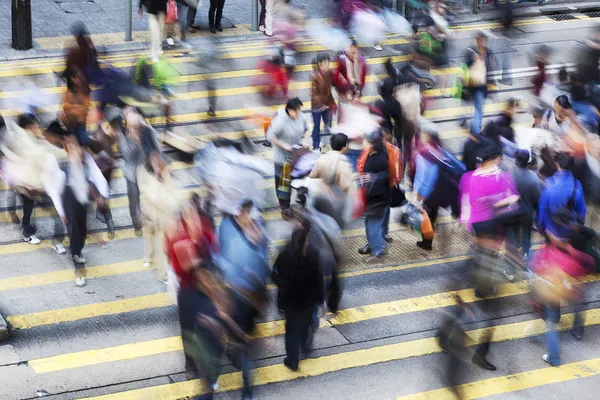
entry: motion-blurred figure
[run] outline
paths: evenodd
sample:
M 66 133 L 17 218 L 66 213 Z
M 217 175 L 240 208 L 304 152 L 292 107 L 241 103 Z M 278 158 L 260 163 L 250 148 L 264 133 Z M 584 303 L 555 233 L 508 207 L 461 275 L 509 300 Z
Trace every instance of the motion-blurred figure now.
M 356 42 L 352 42 L 346 51 L 338 56 L 336 61 L 338 65 L 334 75 L 334 83 L 339 95 L 341 101 L 351 102 L 355 100 L 359 100 L 366 81 L 367 68 L 365 59 L 361 53 Z
M 330 60 L 328 55 L 322 53 L 317 56 L 314 65 L 314 71 L 312 79 L 311 98 L 312 114 L 314 126 L 312 133 L 312 142 L 313 150 L 320 151 L 321 137 L 321 120 L 328 131 L 331 125 L 333 114 L 338 108 L 333 97 L 332 91 L 333 83 L 333 74 L 329 67 Z

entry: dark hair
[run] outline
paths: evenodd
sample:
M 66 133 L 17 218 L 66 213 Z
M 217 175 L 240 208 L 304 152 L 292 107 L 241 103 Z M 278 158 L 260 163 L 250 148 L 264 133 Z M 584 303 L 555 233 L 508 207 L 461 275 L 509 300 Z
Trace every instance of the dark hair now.
M 494 159 L 498 157 L 502 154 L 502 150 L 500 146 L 496 144 L 491 144 L 479 150 L 478 150 L 476 154 L 477 162 L 482 163 Z
M 66 136 L 70 133 L 69 132 L 65 126 L 64 128 L 60 121 L 61 120 L 55 119 L 57 120 L 52 121 L 48 127 L 46 131 L 47 132 L 54 135 L 61 137 L 61 138 Z
M 331 60 L 328 53 L 321 52 L 323 53 L 319 53 L 315 59 L 315 65 L 317 65 L 322 62 Z
M 556 152 L 554 155 L 554 161 L 558 167 L 562 170 L 571 170 L 573 166 L 574 162 L 574 161 L 573 157 L 569 154 L 565 152 Z
M 38 123 L 36 119 L 33 115 L 25 113 L 18 116 L 18 118 L 17 122 L 18 126 L 24 129 L 37 124 Z
M 358 47 L 358 44 L 356 40 L 352 40 L 350 46 L 351 47 Z
M 519 99 L 515 98 L 509 98 L 507 101 L 507 108 L 518 107 L 520 103 Z
M 288 101 L 285 108 L 286 114 L 290 115 L 289 114 L 289 110 L 299 110 L 303 105 L 302 101 L 297 97 L 296 97 L 289 100 Z
M 378 91 L 381 97 L 385 99 L 389 99 L 389 98 L 393 97 L 395 85 L 395 83 L 393 79 L 388 77 L 383 80 L 378 86 Z
M 366 139 L 379 153 L 379 151 L 383 151 L 385 146 L 383 140 L 383 135 L 381 131 L 380 130 L 376 130 L 376 131 L 370 133 L 366 135 L 364 135 L 364 139 Z
M 555 100 L 558 104 L 561 107 L 565 109 L 572 109 L 572 106 L 567 96 L 565 95 L 559 95 Z
M 296 228 L 292 234 L 290 244 L 290 249 L 292 257 L 294 262 L 297 262 L 303 255 L 304 247 L 311 229 L 311 225 L 307 218 L 302 221 L 302 227 Z
M 529 166 L 530 164 L 530 154 L 529 150 L 523 149 L 519 149 L 515 151 L 514 156 L 516 166 L 520 168 L 525 168 Z
M 336 151 L 340 151 L 341 150 L 348 145 L 348 136 L 343 133 L 336 133 L 331 136 L 330 141 L 331 149 Z
M 475 38 L 487 40 L 488 39 L 488 35 L 484 32 L 480 30 L 481 31 L 477 31 Z
M 6 125 L 4 118 L 0 115 L 0 129 L 4 128 Z

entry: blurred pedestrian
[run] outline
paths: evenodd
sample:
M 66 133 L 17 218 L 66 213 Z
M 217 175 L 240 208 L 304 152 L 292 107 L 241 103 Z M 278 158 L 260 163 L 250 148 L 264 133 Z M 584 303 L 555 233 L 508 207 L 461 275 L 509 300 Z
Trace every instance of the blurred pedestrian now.
M 279 307 L 285 314 L 285 337 L 286 357 L 283 363 L 293 371 L 297 371 L 299 367 L 299 354 L 301 349 L 306 355 L 311 349 L 309 340 L 311 319 L 316 306 L 323 302 L 323 282 L 322 273 L 319 263 L 319 248 L 311 245 L 308 241 L 311 225 L 306 219 L 302 227 L 296 228 L 292 234 L 291 242 L 280 254 L 274 264 L 271 277 L 279 289 Z
M 509 226 L 507 233 L 507 244 L 513 243 L 514 247 L 513 252 L 516 253 L 516 245 L 519 238 L 521 245 L 523 258 L 527 259 L 531 248 L 531 235 L 538 208 L 538 204 L 542 188 L 541 180 L 535 172 L 531 170 L 531 165 L 532 161 L 530 151 L 520 149 L 515 152 L 514 158 L 515 166 L 512 171 L 512 176 L 522 203 L 527 209 L 527 213 L 517 226 Z
M 346 193 L 354 181 L 354 174 L 351 166 L 347 158 L 344 154 L 347 149 L 348 143 L 348 137 L 342 133 L 336 133 L 331 136 L 330 142 L 331 150 L 322 155 L 318 160 L 311 172 L 309 177 L 313 179 L 321 179 L 330 186 L 334 186 L 339 188 Z
M 147 229 L 144 245 L 144 266 L 149 269 L 153 264 L 156 268 L 158 280 L 167 283 L 168 277 L 167 268 L 167 262 L 164 245 L 164 232 L 175 220 L 176 215 L 179 210 L 180 200 L 177 194 L 177 189 L 170 175 L 168 167 L 158 152 L 153 152 L 145 163 L 138 167 L 137 179 L 140 195 L 140 207 L 144 224 Z
M 334 74 L 334 84 L 338 92 L 341 101 L 350 101 L 359 100 L 366 82 L 367 67 L 365 59 L 360 52 L 357 42 L 353 41 L 345 52 L 337 56 L 337 68 Z
M 572 105 L 569 99 L 566 95 L 560 95 L 555 100 L 551 108 L 547 109 L 544 113 L 539 125 L 540 128 L 548 130 L 554 133 L 560 137 L 563 137 L 568 130 L 572 123 L 574 118 L 574 113 L 572 109 Z
M 123 160 L 121 167 L 127 184 L 127 191 L 130 213 L 136 236 L 142 236 L 142 226 L 139 188 L 137 182 L 137 170 L 139 166 L 144 164 L 154 152 L 161 152 L 158 138 L 155 131 L 143 121 L 140 115 L 132 111 L 128 111 L 124 116 L 127 123 L 125 128 L 122 119 L 115 119 L 108 125 L 107 134 L 116 139 L 118 143 Z
M 389 160 L 387 151 L 380 130 L 364 136 L 364 150 L 358 162 L 357 171 L 360 175 L 359 181 L 363 191 L 365 202 L 365 227 L 368 244 L 359 249 L 359 254 L 365 255 L 371 254 L 370 262 L 380 260 L 385 255 L 386 243 L 384 235 L 384 228 L 386 217 L 386 211 L 389 206 L 391 198 L 390 180 L 394 178 L 390 175 Z
M 302 108 L 303 104 L 298 97 L 289 100 L 284 108 L 280 109 L 277 116 L 272 122 L 266 134 L 266 140 L 274 145 L 274 153 L 273 160 L 275 167 L 275 179 L 276 191 L 280 206 L 284 215 L 290 206 L 290 199 L 291 193 L 290 182 L 291 164 L 292 152 L 295 146 L 300 146 L 305 133 L 308 129 L 308 125 L 305 118 L 302 113 Z
M 450 206 L 452 215 L 456 217 L 459 215 L 459 181 L 466 169 L 463 164 L 444 149 L 437 132 L 422 132 L 422 146 L 416 158 L 416 170 L 413 189 L 416 194 L 416 201 L 421 209 L 427 213 L 430 222 L 434 227 L 438 214 L 439 208 L 444 208 Z M 432 250 L 433 236 L 423 234 L 422 240 L 417 242 L 417 246 L 428 251 Z
M 394 78 L 388 77 L 379 83 L 378 89 L 380 97 L 375 103 L 376 113 L 382 118 L 381 127 L 387 131 L 393 134 L 394 137 L 398 146 L 402 146 L 402 131 L 403 119 L 402 108 L 398 100 L 394 97 L 395 89 Z
M 195 24 L 195 20 L 197 12 L 198 0 L 177 0 L 178 12 L 178 20 L 180 25 L 181 33 L 181 39 L 183 47 L 190 47 L 189 43 L 187 40 L 187 33 L 194 33 L 200 28 Z
M 89 110 L 91 103 L 90 97 L 91 91 L 88 83 L 82 70 L 72 70 L 67 81 L 67 89 L 63 98 L 62 105 L 62 112 L 60 116 L 62 121 L 76 136 L 81 145 L 87 147 L 91 145 L 91 140 L 87 133 L 87 123 Z
M 330 60 L 328 54 L 322 53 L 316 57 L 313 76 L 312 79 L 311 100 L 312 110 L 311 109 L 314 125 L 312 133 L 312 142 L 313 150 L 320 151 L 321 119 L 326 129 L 331 128 L 332 115 L 337 108 L 332 92 L 333 82 L 333 74 L 330 68 Z
M 162 41 L 166 15 L 167 11 L 167 0 L 140 0 L 138 8 L 138 13 L 141 19 L 143 15 L 143 7 L 145 7 L 148 14 L 148 22 L 151 38 L 150 56 L 153 62 L 158 62 L 159 57 L 163 54 L 162 45 Z
M 65 222 L 68 228 L 70 247 L 70 254 L 75 266 L 76 286 L 81 287 L 85 285 L 86 272 L 85 267 L 85 259 L 82 254 L 82 250 L 85 245 L 87 233 L 87 209 L 90 202 L 90 192 L 92 184 L 100 196 L 96 201 L 101 207 L 109 198 L 109 189 L 106 181 L 90 154 L 86 152 L 78 142 L 76 136 L 69 134 L 64 137 L 64 147 L 68 155 L 68 165 L 66 169 L 66 180 L 63 193 L 63 198 L 65 213 Z

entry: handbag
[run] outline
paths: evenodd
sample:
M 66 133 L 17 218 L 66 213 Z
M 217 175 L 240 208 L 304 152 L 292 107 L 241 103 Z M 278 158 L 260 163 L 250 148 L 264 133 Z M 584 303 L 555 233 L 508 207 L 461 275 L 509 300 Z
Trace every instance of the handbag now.
M 175 0 L 169 0 L 167 6 L 167 13 L 165 19 L 165 23 L 168 24 L 172 24 L 177 23 L 178 19 L 178 14 L 177 5 Z
M 395 185 L 392 189 L 391 192 L 391 196 L 390 207 L 394 208 L 397 207 L 401 206 L 406 200 L 406 198 L 404 192 L 400 189 L 399 185 Z

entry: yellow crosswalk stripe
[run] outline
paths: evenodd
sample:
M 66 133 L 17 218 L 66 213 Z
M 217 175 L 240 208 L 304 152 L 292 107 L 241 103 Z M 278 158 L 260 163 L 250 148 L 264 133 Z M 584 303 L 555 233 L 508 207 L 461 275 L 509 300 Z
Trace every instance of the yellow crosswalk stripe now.
M 153 295 L 124 300 L 83 306 L 19 316 L 13 316 L 6 318 L 14 329 L 26 329 L 39 326 L 86 319 L 173 305 L 174 303 L 167 293 Z M 345 325 L 374 319 L 454 306 L 456 296 L 460 296 L 466 304 L 482 300 L 475 297 L 471 288 L 461 290 L 414 298 L 368 305 L 343 310 L 329 319 L 321 319 L 320 327 Z M 153 340 L 97 350 L 86 351 L 56 356 L 28 362 L 37 373 L 44 373 L 113 361 L 118 361 L 141 357 L 147 353 L 158 354 L 181 350 L 179 337 L 164 338 L 160 345 Z M 256 339 L 278 336 L 285 334 L 285 322 L 281 320 L 258 323 L 252 336 Z M 494 298 L 500 298 L 521 295 L 529 292 L 528 281 L 505 284 L 498 287 L 499 294 Z M 139 355 L 132 351 L 133 348 L 140 351 Z M 150 346 L 153 350 L 144 350 Z M 586 282 L 592 282 L 598 279 L 593 279 Z
M 258 386 L 275 383 L 291 381 L 296 379 L 317 376 L 353 368 L 364 367 L 380 363 L 394 361 L 436 353 L 441 351 L 435 338 L 422 339 L 389 345 L 379 346 L 367 349 L 340 353 L 301 361 L 299 372 L 292 372 L 282 364 L 277 364 L 255 369 L 253 385 Z M 132 390 L 118 393 L 87 398 L 86 400 L 135 400 L 139 399 L 152 400 L 175 400 L 205 393 L 205 389 L 199 380 L 195 380 Z M 545 332 L 545 324 L 542 319 L 495 326 L 492 341 L 499 342 L 514 340 L 540 335 Z M 220 388 L 217 392 L 226 392 L 238 390 L 243 387 L 241 373 L 235 372 L 219 376 L 218 383 Z M 600 324 L 600 310 L 589 310 L 584 312 L 585 326 L 591 326 Z M 468 332 L 472 345 L 479 344 L 489 330 L 485 328 Z M 562 315 L 558 327 L 559 331 L 571 329 L 574 319 L 574 314 Z
M 0 279 L 0 292 L 12 290 L 23 289 L 56 283 L 70 282 L 75 280 L 74 271 L 70 269 L 37 274 L 25 275 L 16 277 Z M 137 272 L 147 270 L 140 259 L 135 261 L 121 262 L 107 265 L 87 267 L 87 278 L 95 278 Z
M 504 394 L 536 387 L 585 378 L 600 375 L 600 358 L 596 358 L 563 365 L 556 367 L 548 367 L 520 373 L 477 381 L 461 385 L 456 388 L 463 400 L 467 400 L 478 399 L 490 396 Z M 454 392 L 448 388 L 439 389 L 396 398 L 396 400 L 454 400 L 457 398 Z

